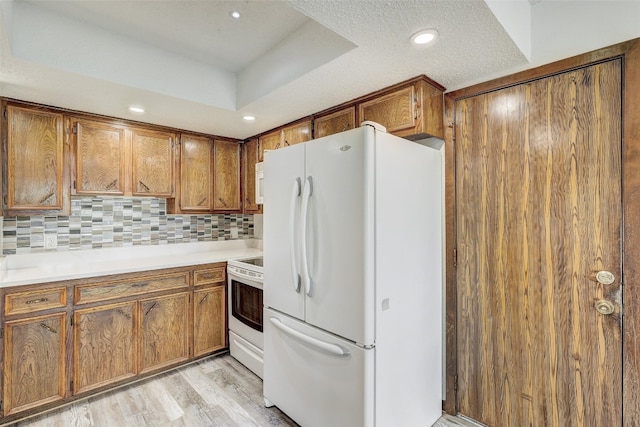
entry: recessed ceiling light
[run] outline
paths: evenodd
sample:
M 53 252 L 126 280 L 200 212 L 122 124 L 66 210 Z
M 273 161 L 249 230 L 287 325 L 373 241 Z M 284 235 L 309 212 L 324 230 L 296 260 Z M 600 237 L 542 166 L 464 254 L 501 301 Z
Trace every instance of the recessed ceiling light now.
M 133 106 L 133 105 L 128 107 L 129 111 L 133 113 L 141 114 L 145 112 L 145 110 L 143 107 L 139 106 Z
M 238 11 L 234 10 L 229 13 L 231 17 L 235 19 L 239 19 L 241 15 Z
M 251 115 L 245 115 L 241 118 L 243 118 L 243 120 L 248 121 L 255 121 L 256 119 L 256 117 Z
M 423 30 L 416 33 L 411 36 L 411 42 L 417 45 L 422 45 L 427 44 L 433 41 L 438 35 L 438 31 L 431 29 Z

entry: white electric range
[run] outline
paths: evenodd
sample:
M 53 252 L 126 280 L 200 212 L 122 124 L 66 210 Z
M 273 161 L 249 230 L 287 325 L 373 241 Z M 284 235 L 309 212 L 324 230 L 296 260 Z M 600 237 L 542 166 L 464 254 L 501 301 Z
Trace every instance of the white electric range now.
M 229 344 L 231 355 L 261 378 L 263 377 L 263 347 L 264 343 L 263 332 L 263 257 L 257 257 L 241 260 L 230 260 L 227 265 L 228 287 Z

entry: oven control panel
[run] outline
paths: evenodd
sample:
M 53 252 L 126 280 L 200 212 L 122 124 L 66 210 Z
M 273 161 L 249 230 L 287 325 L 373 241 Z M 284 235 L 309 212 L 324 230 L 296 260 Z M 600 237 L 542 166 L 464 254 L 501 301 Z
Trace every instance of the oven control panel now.
M 237 275 L 242 276 L 258 281 L 262 281 L 263 277 L 262 272 L 257 272 L 247 268 L 235 265 L 228 265 L 227 269 L 228 271 Z

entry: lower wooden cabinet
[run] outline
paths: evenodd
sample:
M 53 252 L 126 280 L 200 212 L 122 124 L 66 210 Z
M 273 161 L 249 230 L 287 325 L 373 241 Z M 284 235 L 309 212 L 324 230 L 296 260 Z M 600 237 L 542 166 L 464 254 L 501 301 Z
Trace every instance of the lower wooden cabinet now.
M 194 291 L 194 357 L 196 357 L 219 350 L 227 346 L 226 316 L 226 288 L 224 284 Z
M 178 294 L 142 300 L 140 304 L 140 343 L 141 365 L 140 374 L 188 360 L 189 356 L 188 333 L 189 324 L 188 319 L 190 293 L 184 292 Z
M 9 415 L 63 399 L 66 392 L 66 335 L 67 313 L 56 313 L 46 315 L 5 322 L 4 365 L 3 416 Z
M 136 375 L 136 353 L 137 343 L 135 330 L 136 302 L 126 302 L 101 306 L 92 308 L 76 310 L 74 314 L 74 337 L 73 342 L 74 364 L 73 373 L 75 394 L 83 393 Z
M 4 332 L 2 401 L 0 405 L 0 424 L 100 391 L 226 348 L 227 343 L 226 294 L 226 262 L 203 265 L 27 286 L 0 289 L 4 307 L 2 311 L 2 328 Z

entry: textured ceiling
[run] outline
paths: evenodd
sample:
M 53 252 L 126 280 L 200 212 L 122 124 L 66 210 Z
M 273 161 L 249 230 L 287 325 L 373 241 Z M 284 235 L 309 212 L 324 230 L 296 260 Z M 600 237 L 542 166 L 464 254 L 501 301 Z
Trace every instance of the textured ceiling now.
M 0 95 L 74 109 L 220 135 L 244 138 L 423 73 L 447 88 L 453 89 L 639 36 L 640 29 L 631 18 L 640 14 L 640 1 L 602 1 L 514 0 L 510 2 L 470 0 L 240 0 L 236 1 L 168 0 L 160 1 L 0 0 Z M 425 28 L 436 28 L 440 35 L 432 46 L 416 47 L 408 42 L 410 34 Z M 126 111 L 129 104 L 142 104 L 148 111 L 142 117 Z M 240 116 L 250 113 L 258 118 L 254 123 L 245 123 Z M 237 9 L 242 15 L 240 20 L 230 19 L 229 12 Z M 593 34 L 594 24 L 608 30 Z

